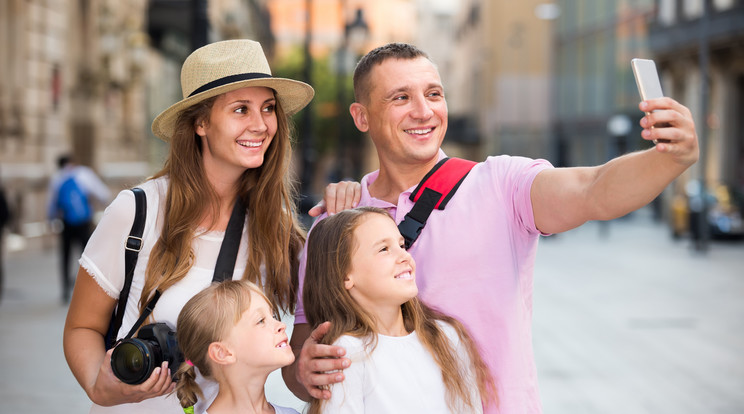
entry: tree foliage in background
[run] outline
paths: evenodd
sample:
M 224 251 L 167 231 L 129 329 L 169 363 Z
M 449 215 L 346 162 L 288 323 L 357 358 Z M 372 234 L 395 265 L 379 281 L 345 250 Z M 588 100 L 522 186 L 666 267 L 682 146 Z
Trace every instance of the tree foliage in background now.
M 315 89 L 315 96 L 310 106 L 312 113 L 312 128 L 314 148 L 319 156 L 335 150 L 342 122 L 341 117 L 349 117 L 348 107 L 351 102 L 352 90 L 351 76 L 344 76 L 343 82 L 346 89 L 346 98 L 343 105 L 338 105 L 338 88 L 339 78 L 331 68 L 331 61 L 329 57 L 312 60 L 310 85 Z M 302 48 L 297 47 L 285 56 L 276 61 L 272 66 L 274 76 L 300 80 L 304 81 L 303 76 L 304 60 Z M 302 111 L 293 117 L 298 139 L 302 139 L 304 131 L 299 130 L 302 126 Z

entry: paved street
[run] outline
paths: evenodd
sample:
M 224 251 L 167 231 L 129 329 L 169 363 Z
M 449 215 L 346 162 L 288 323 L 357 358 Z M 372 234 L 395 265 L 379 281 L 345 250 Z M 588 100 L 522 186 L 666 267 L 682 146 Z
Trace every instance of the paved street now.
M 691 251 L 687 241 L 672 242 L 664 225 L 653 222 L 643 211 L 628 219 L 616 220 L 606 226 L 604 236 L 599 223 L 590 223 L 576 230 L 541 241 L 535 273 L 534 342 L 545 414 L 743 413 L 744 409 L 744 242 L 715 242 L 706 256 Z M 6 287 L 0 309 L 0 413 L 88 412 L 89 402 L 65 364 L 60 338 L 67 308 L 61 304 L 56 264 L 56 250 L 52 250 L 12 252 L 6 256 Z M 280 404 L 293 405 L 276 385 L 281 381 L 277 375 L 271 379 L 270 399 Z
M 645 414 L 744 413 L 744 242 L 714 243 L 706 256 L 690 251 L 688 241 L 672 242 L 664 225 L 654 223 L 643 210 L 630 220 L 615 221 L 608 225 L 608 237 L 602 238 L 599 223 L 590 223 L 578 229 L 541 242 L 535 273 L 534 342 L 540 384 L 545 413 L 564 414 L 602 413 Z

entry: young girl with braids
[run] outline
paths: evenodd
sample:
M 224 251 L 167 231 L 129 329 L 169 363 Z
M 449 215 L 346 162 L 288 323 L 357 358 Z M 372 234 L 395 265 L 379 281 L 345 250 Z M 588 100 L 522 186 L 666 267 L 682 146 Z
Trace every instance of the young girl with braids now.
M 176 393 L 186 412 L 204 395 L 196 380 L 196 368 L 203 377 L 214 379 L 219 385 L 219 391 L 215 399 L 207 409 L 207 414 L 235 413 L 296 414 L 296 410 L 270 404 L 265 397 L 264 388 L 267 377 L 272 371 L 294 362 L 294 355 L 289 346 L 284 324 L 274 318 L 270 301 L 255 284 L 245 281 L 228 281 L 213 284 L 193 297 L 185 304 L 178 317 L 177 339 L 186 360 L 176 372 Z
M 307 266 L 303 297 L 308 322 L 314 327 L 330 321 L 330 329 L 321 342 L 343 346 L 352 364 L 344 370 L 345 381 L 332 385 L 330 401 L 312 399 L 309 414 L 324 413 L 481 413 L 483 401 L 496 401 L 495 388 L 488 371 L 473 342 L 461 323 L 423 304 L 417 297 L 414 260 L 404 247 L 404 242 L 393 220 L 385 210 L 371 207 L 364 207 L 340 212 L 317 223 L 308 237 Z

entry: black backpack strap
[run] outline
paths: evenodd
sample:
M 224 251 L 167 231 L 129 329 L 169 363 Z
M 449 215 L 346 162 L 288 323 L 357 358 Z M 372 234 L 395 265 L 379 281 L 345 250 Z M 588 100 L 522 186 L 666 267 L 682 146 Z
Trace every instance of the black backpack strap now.
M 404 218 L 398 227 L 405 240 L 405 248 L 409 249 L 418 237 L 432 211 L 436 209 L 443 210 L 469 172 L 478 163 L 458 158 L 444 158 L 430 170 L 411 194 L 410 199 L 415 203 L 412 209 Z
M 135 217 L 128 237 L 125 246 L 125 279 L 123 287 L 120 293 L 119 299 L 109 327 L 109 332 L 106 339 L 106 349 L 112 347 L 116 341 L 118 333 L 122 323 L 128 298 L 139 253 L 143 245 L 142 235 L 143 235 L 147 212 L 146 205 L 147 204 L 145 191 L 140 188 L 136 187 L 131 189 L 135 197 Z
M 246 213 L 245 203 L 240 196 L 238 196 L 231 214 L 220 250 L 218 256 L 213 276 L 213 282 L 219 282 L 232 279 L 236 259 L 239 248 L 244 226 Z

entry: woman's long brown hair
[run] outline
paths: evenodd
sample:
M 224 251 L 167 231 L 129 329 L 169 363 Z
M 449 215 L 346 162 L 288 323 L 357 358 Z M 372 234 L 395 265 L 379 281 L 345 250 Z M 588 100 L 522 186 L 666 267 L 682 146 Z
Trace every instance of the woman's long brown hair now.
M 377 333 L 374 317 L 356 302 L 344 286 L 344 279 L 351 269 L 351 258 L 357 247 L 353 233 L 367 214 L 380 214 L 392 220 L 389 214 L 384 210 L 372 207 L 361 207 L 355 209 L 342 211 L 319 222 L 310 233 L 308 240 L 307 263 L 303 295 L 303 301 L 308 322 L 313 328 L 326 321 L 331 321 L 330 331 L 320 341 L 325 344 L 331 344 L 343 334 L 363 338 L 370 353 L 376 345 Z M 447 392 L 447 400 L 451 411 L 456 412 L 457 401 L 461 401 L 465 407 L 474 408 L 480 405 L 482 401 L 472 401 L 467 384 L 460 380 L 469 369 L 474 371 L 479 391 L 484 403 L 497 402 L 494 381 L 473 340 L 460 322 L 428 306 L 416 297 L 401 305 L 405 327 L 409 332 L 416 331 L 425 347 L 432 355 L 442 371 L 442 376 Z M 438 320 L 447 323 L 455 329 L 470 358 L 471 366 L 464 366 L 455 349 L 439 325 Z M 312 398 L 309 413 L 314 414 L 321 412 L 323 401 Z
M 296 186 L 290 175 L 289 166 L 291 155 L 291 125 L 277 98 L 276 105 L 277 131 L 268 148 L 261 167 L 246 170 L 239 179 L 236 191 L 247 203 L 248 262 L 243 277 L 261 287 L 272 300 L 274 311 L 293 312 L 296 301 L 298 259 L 306 236 L 295 214 Z M 169 180 L 161 234 L 151 253 L 139 305 L 141 312 L 155 290 L 164 291 L 185 277 L 194 262 L 192 243 L 199 223 L 208 207 L 215 218 L 220 210 L 219 200 L 215 191 L 207 180 L 202 158 L 201 140 L 194 127 L 199 120 L 208 118 L 216 97 L 205 100 L 186 109 L 180 114 L 171 140 L 169 154 L 164 166 L 153 178 L 167 176 Z M 260 278 L 265 271 L 265 284 Z

